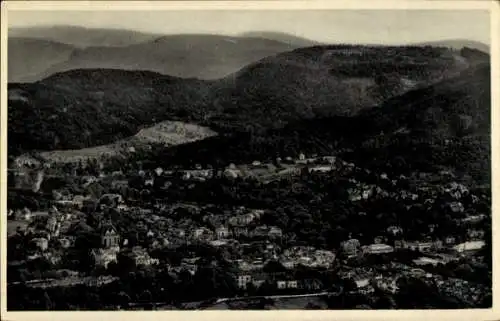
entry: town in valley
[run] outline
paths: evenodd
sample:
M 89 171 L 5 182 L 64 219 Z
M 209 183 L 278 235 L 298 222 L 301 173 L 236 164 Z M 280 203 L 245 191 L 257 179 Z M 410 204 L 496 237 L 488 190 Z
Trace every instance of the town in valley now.
M 8 212 L 9 297 L 26 309 L 66 309 L 70 308 L 133 309 L 265 308 L 272 305 L 303 304 L 305 308 L 360 308 L 364 306 L 386 308 L 418 306 L 417 300 L 429 300 L 427 304 L 439 304 L 444 308 L 484 305 L 491 299 L 491 273 L 488 269 L 487 236 L 491 232 L 489 208 L 490 196 L 485 188 L 470 189 L 448 172 L 393 176 L 364 169 L 336 157 L 300 154 L 263 162 L 256 160 L 249 164 L 231 164 L 219 170 L 210 167 L 141 169 L 141 164 L 127 170 L 108 169 L 105 162 L 96 160 L 61 166 L 25 157 L 16 161 L 10 170 L 13 202 Z M 415 291 L 422 291 L 427 297 L 414 298 Z M 317 206 L 326 202 L 332 205 L 327 208 Z M 83 294 L 85 306 L 80 306 Z
M 217 10 L 207 3 L 208 10 L 171 10 L 148 3 L 149 9 L 129 11 L 92 9 L 82 2 L 82 9 L 20 10 L 8 9 L 8 64 L 6 100 L 6 198 L 2 212 L 7 231 L 4 254 L 7 313 L 18 311 L 329 310 L 493 309 L 492 161 L 491 44 L 490 11 L 481 9 L 461 10 L 379 9 L 311 9 L 289 10 L 285 1 L 281 10 Z

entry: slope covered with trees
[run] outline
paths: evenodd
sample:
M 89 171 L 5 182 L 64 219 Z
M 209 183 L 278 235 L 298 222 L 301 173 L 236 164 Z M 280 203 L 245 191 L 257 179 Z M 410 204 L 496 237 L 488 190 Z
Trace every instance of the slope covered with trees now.
M 328 117 L 292 122 L 280 129 L 270 129 L 263 132 L 248 132 L 211 138 L 190 144 L 178 146 L 167 151 L 156 151 L 160 155 L 168 155 L 168 162 L 181 162 L 184 158 L 196 162 L 226 165 L 230 162 L 250 162 L 256 159 L 273 159 L 277 157 L 294 156 L 301 152 L 339 155 L 364 167 L 399 173 L 407 173 L 414 170 L 429 171 L 444 169 L 451 169 L 470 176 L 480 181 L 489 181 L 490 165 L 490 74 L 489 65 L 481 65 L 470 69 L 457 76 L 434 85 L 419 89 L 391 99 L 377 107 L 364 111 L 353 117 L 340 116 Z
M 345 135 L 339 135 L 340 131 L 331 129 L 353 121 L 350 117 L 408 91 L 410 96 L 396 99 L 388 109 L 393 109 L 399 99 L 411 100 L 413 96 L 427 96 L 427 92 L 419 92 L 418 88 L 428 87 L 432 91 L 432 84 L 453 77 L 481 61 L 485 57 L 443 48 L 415 47 L 317 46 L 293 51 L 264 59 L 248 66 L 233 75 L 214 81 L 176 78 L 148 71 L 130 71 L 110 69 L 85 69 L 58 73 L 34 84 L 9 84 L 9 153 L 14 154 L 32 150 L 76 149 L 111 143 L 133 135 L 143 128 L 164 120 L 175 120 L 199 123 L 210 127 L 220 133 L 230 135 L 228 144 L 239 146 L 248 140 L 233 136 L 239 133 L 257 144 L 259 151 L 269 143 L 269 151 L 290 146 L 302 146 L 296 141 L 308 137 L 317 142 L 312 145 L 335 148 Z M 294 122 L 320 118 L 336 116 L 335 120 L 317 120 L 324 123 L 333 139 L 327 140 L 295 128 Z M 451 91 L 441 95 L 450 101 L 455 94 Z M 332 127 L 330 121 L 343 123 Z M 266 143 L 258 142 L 270 138 L 274 139 Z M 310 125 L 298 124 L 298 128 Z

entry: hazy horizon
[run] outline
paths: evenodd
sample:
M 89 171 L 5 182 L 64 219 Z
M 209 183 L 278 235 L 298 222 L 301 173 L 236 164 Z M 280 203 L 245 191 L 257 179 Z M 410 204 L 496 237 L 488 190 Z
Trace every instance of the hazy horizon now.
M 164 35 L 187 34 L 203 34 L 237 36 L 247 33 L 260 32 L 281 33 L 325 43 L 402 44 L 460 39 L 480 42 L 490 46 L 490 26 L 489 11 L 483 10 L 310 10 L 222 11 L 172 11 L 64 11 L 63 15 L 61 11 L 20 11 L 10 10 L 8 18 L 8 28 L 53 27 L 69 26 L 75 27 L 125 30 Z

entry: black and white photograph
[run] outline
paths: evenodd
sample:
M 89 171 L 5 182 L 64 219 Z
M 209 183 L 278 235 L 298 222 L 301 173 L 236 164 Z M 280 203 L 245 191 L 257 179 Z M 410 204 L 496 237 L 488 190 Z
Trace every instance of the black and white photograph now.
M 2 218 L 6 240 L 1 263 L 5 265 L 6 311 L 354 310 L 416 310 L 493 309 L 492 166 L 491 13 L 489 9 L 369 9 L 357 8 L 247 9 L 175 9 L 149 7 L 141 10 L 121 10 L 110 1 L 108 10 L 85 8 L 85 1 L 79 9 L 8 9 L 5 82 L 6 156 Z

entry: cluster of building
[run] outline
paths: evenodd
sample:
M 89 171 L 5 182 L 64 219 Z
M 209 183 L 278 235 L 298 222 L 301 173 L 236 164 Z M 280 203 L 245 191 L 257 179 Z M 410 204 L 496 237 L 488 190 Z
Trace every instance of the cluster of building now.
M 280 257 L 280 261 L 282 265 L 286 267 L 291 269 L 299 265 L 314 268 L 322 268 L 327 269 L 331 268 L 336 257 L 334 252 L 332 251 L 316 249 L 316 248 L 308 246 L 296 246 L 285 250 Z
M 419 241 L 407 241 L 403 239 L 397 239 L 393 241 L 392 245 L 381 243 L 384 238 L 376 238 L 374 243 L 372 244 L 361 246 L 360 240 L 354 239 L 350 239 L 342 243 L 342 250 L 348 257 L 352 257 L 362 254 L 369 254 L 374 255 L 391 253 L 400 250 L 404 250 L 417 251 L 425 254 L 446 256 L 447 255 L 438 253 L 445 251 L 450 255 L 457 257 L 479 250 L 485 246 L 485 240 L 477 240 L 469 241 L 457 244 L 455 239 L 452 235 L 441 240 L 438 239 L 433 241 L 429 240 Z
M 139 266 L 163 266 L 159 259 L 151 256 L 152 250 L 162 248 L 177 248 L 183 245 L 204 243 L 220 249 L 226 258 L 236 269 L 234 276 L 235 283 L 242 290 L 261 287 L 265 284 L 281 289 L 304 289 L 310 291 L 320 290 L 325 286 L 320 280 L 313 278 L 296 278 L 296 269 L 300 267 L 334 273 L 333 268 L 342 265 L 343 269 L 337 272 L 340 277 L 353 279 L 359 293 L 370 294 L 377 289 L 394 294 L 399 290 L 398 279 L 403 276 L 410 276 L 436 280 L 436 277 L 420 268 L 429 265 L 447 264 L 484 247 L 484 230 L 474 227 L 488 218 L 484 214 L 466 215 L 463 198 L 471 196 L 469 190 L 462 184 L 452 183 L 439 189 L 422 186 L 415 188 L 389 190 L 380 186 L 396 186 L 399 179 L 390 179 L 386 173 L 377 176 L 380 185 L 362 183 L 352 178 L 348 192 L 350 201 L 358 202 L 377 197 L 391 198 L 409 203 L 417 201 L 432 204 L 436 197 L 445 195 L 448 200 L 445 207 L 453 213 L 460 214 L 460 221 L 468 226 L 467 241 L 460 242 L 453 236 L 406 241 L 403 227 L 391 225 L 369 244 L 363 244 L 353 236 L 341 243 L 340 251 L 349 258 L 363 256 L 384 255 L 402 251 L 417 251 L 421 254 L 410 267 L 393 263 L 388 271 L 382 272 L 376 267 L 354 268 L 345 264 L 348 260 L 339 262 L 336 251 L 308 246 L 287 246 L 283 241 L 287 235 L 280 227 L 263 223 L 267 211 L 242 207 L 215 211 L 196 204 L 172 204 L 162 199 L 146 205 L 130 197 L 124 197 L 117 191 L 130 185 L 126 175 L 120 171 L 105 175 L 80 177 L 80 187 L 85 188 L 100 182 L 108 182 L 113 193 L 106 193 L 97 197 L 75 195 L 58 189 L 52 192 L 54 206 L 49 211 L 33 213 L 27 208 L 9 211 L 9 216 L 29 223 L 23 233 L 31 237 L 30 241 L 36 250 L 26 259 L 43 257 L 56 265 L 67 250 L 71 250 L 79 233 L 95 229 L 85 224 L 87 215 L 81 212 L 85 208 L 97 216 L 111 207 L 124 217 L 132 218 L 139 241 L 132 246 L 111 221 L 101 221 L 96 228 L 100 241 L 100 246 L 92 249 L 90 253 L 96 268 L 109 268 L 112 263 L 119 264 L 120 258 L 127 258 Z M 359 170 L 354 164 L 343 161 L 333 156 L 307 158 L 303 153 L 297 158 L 278 159 L 272 164 L 264 164 L 258 161 L 238 166 L 232 164 L 220 172 L 198 166 L 193 169 L 170 171 L 159 167 L 151 172 L 142 170 L 137 173 L 145 188 L 161 185 L 162 189 L 172 188 L 170 177 L 178 175 L 185 181 L 202 182 L 217 175 L 229 178 L 254 177 L 266 182 L 300 174 L 304 171 L 324 173 L 334 171 L 350 172 Z M 71 275 L 56 282 L 42 281 L 33 283 L 33 287 L 66 286 L 78 284 L 99 285 L 115 281 L 112 277 L 103 276 L 99 278 Z M 179 264 L 165 266 L 171 274 L 186 271 L 194 275 L 203 260 L 197 256 L 188 256 L 181 259 Z M 445 280 L 439 283 L 445 294 L 448 288 L 456 294 L 458 287 L 466 295 L 475 296 L 479 290 L 467 291 L 465 282 Z M 282 267 L 279 271 L 267 271 L 266 267 L 273 264 Z M 429 226 L 429 231 L 433 230 L 436 226 Z

